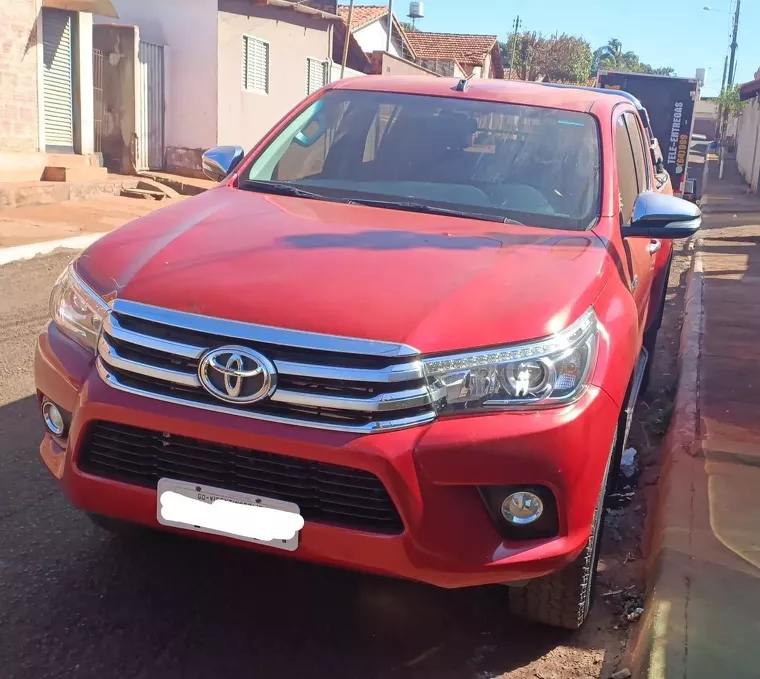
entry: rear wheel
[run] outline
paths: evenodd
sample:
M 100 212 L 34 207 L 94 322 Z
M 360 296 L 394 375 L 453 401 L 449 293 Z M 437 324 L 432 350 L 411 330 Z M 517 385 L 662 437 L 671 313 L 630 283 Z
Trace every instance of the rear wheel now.
M 523 586 L 510 589 L 509 598 L 510 612 L 516 616 L 546 625 L 573 630 L 580 628 L 587 618 L 595 593 L 596 572 L 601 548 L 601 540 L 603 529 L 604 501 L 608 491 L 612 462 L 618 437 L 616 432 L 608 458 L 606 470 L 594 513 L 590 538 L 581 554 L 570 564 L 560 571 L 532 581 Z

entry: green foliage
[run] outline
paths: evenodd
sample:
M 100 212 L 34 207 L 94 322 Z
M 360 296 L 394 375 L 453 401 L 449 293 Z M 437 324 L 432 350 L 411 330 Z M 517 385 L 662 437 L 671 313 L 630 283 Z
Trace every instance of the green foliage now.
M 585 84 L 591 75 L 592 55 L 589 43 L 580 38 L 564 34 L 557 34 L 547 37 L 535 32 L 526 32 L 521 34 L 511 35 L 506 43 L 500 43 L 502 59 L 507 69 L 511 68 L 524 80 L 534 81 L 542 77 L 546 80 Z M 511 62 L 514 49 L 514 63 Z
M 593 55 L 593 71 L 603 70 L 672 76 L 676 74 L 672 67 L 663 67 L 655 68 L 641 61 L 637 54 L 631 51 L 624 52 L 620 41 L 616 39 L 610 39 L 607 44 L 597 49 Z
M 742 102 L 740 98 L 740 92 L 739 85 L 734 85 L 733 87 L 725 89 L 720 95 L 717 100 L 725 118 L 730 119 L 738 116 L 744 107 L 746 102 Z
M 408 33 L 411 32 L 419 32 L 419 29 L 416 28 L 412 22 L 400 22 L 400 24 L 403 30 Z

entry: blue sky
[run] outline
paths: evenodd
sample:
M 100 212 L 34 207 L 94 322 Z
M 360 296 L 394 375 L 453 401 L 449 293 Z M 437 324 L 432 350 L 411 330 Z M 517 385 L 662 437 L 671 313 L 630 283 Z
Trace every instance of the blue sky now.
M 512 2 L 508 0 L 424 0 L 425 17 L 417 25 L 424 31 L 498 34 L 503 41 L 518 13 L 522 19 L 522 29 L 550 34 L 556 31 L 582 36 L 592 44 L 592 50 L 614 37 L 621 41 L 624 49 L 636 52 L 643 61 L 654 66 L 672 66 L 680 76 L 693 77 L 698 67 L 708 68 L 703 96 L 711 96 L 719 92 L 724 60 L 729 42 L 730 24 L 734 0 L 636 0 L 530 0 L 526 2 Z M 760 23 L 760 4 L 755 0 L 743 0 L 738 41 L 736 82 L 752 81 L 754 72 L 760 67 L 760 41 L 755 32 Z M 400 19 L 408 13 L 408 0 L 394 0 L 394 12 Z M 357 4 L 384 4 L 383 0 L 357 0 Z M 709 12 L 701 9 L 707 4 L 716 10 Z

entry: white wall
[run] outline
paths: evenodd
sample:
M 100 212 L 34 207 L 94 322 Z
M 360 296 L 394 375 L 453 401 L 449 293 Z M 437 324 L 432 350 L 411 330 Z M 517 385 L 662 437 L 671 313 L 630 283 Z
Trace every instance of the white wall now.
M 93 17 L 90 13 L 78 12 L 75 14 L 77 42 L 76 47 L 77 52 L 75 62 L 78 66 L 78 75 L 79 81 L 75 93 L 78 115 L 78 121 L 75 132 L 75 150 L 81 154 L 90 154 L 94 152 L 94 102 L 93 79 L 93 30 Z
M 330 82 L 334 82 L 341 79 L 341 73 L 342 69 L 341 64 L 336 63 L 332 63 L 331 66 Z M 346 67 L 345 71 L 344 78 L 348 78 L 362 76 L 366 75 L 365 73 Z
M 96 18 L 97 23 L 117 23 L 139 26 L 141 40 L 166 46 L 166 68 L 165 79 L 166 97 L 165 140 L 166 146 L 193 149 L 206 149 L 217 144 L 217 0 L 112 0 L 120 19 Z
M 756 98 L 747 103 L 738 120 L 737 143 L 737 162 L 739 169 L 746 181 L 750 184 L 753 191 L 758 191 L 758 175 L 760 171 L 760 105 Z
M 376 51 L 385 51 L 387 46 L 387 21 L 386 16 L 363 28 L 353 33 L 355 39 L 364 52 L 369 53 Z M 390 53 L 396 56 L 400 56 L 396 46 L 392 44 Z

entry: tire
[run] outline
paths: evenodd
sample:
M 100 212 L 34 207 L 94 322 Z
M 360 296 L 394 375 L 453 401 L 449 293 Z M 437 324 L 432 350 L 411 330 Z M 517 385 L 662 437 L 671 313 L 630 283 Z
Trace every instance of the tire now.
M 529 582 L 525 586 L 511 588 L 509 594 L 509 610 L 514 616 L 553 627 L 576 630 L 582 626 L 587 617 L 594 599 L 597 569 L 604 523 L 604 503 L 609 487 L 611 468 L 617 441 L 616 432 L 608 458 L 606 470 L 594 513 L 590 538 L 581 554 L 571 563 L 560 571 Z
M 654 361 L 659 327 L 652 327 L 644 334 L 643 343 L 643 347 L 647 350 L 648 354 L 647 363 L 645 367 L 639 391 L 639 396 L 646 394 L 650 385 L 651 375 L 651 371 Z
M 640 395 L 647 393 L 650 384 L 651 370 L 654 360 L 657 342 L 658 333 L 663 320 L 669 281 L 672 262 L 672 256 L 666 268 L 665 280 L 656 318 L 645 332 L 643 338 L 643 347 L 648 351 L 648 360 L 644 372 L 639 392 Z

